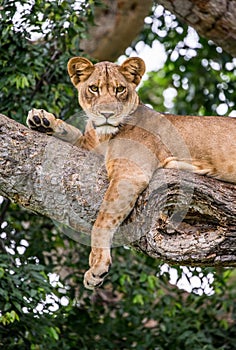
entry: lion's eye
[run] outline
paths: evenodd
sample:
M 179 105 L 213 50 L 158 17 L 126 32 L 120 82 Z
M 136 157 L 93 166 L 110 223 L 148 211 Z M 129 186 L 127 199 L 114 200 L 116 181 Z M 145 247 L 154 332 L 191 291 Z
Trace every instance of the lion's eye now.
M 92 86 L 89 86 L 89 90 L 92 92 L 98 92 L 99 90 L 98 86 L 94 85 L 90 85 Z
M 119 86 L 117 87 L 116 88 L 116 93 L 120 93 L 124 92 L 126 88 L 123 86 Z

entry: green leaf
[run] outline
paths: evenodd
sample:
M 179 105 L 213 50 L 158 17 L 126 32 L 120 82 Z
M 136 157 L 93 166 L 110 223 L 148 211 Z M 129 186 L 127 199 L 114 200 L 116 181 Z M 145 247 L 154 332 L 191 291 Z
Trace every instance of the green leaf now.
M 144 300 L 142 295 L 140 294 L 136 294 L 133 298 L 133 303 L 136 304 L 144 305 Z
M 0 277 L 1 279 L 4 275 L 5 271 L 4 269 L 0 267 Z

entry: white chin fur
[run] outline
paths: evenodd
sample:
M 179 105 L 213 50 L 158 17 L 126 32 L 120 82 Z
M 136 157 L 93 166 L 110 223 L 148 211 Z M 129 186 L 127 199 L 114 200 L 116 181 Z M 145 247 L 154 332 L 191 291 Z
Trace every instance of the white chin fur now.
M 96 128 L 97 133 L 101 135 L 108 134 L 115 134 L 119 131 L 118 127 L 116 127 L 108 125 L 103 125 L 105 126 L 97 127 Z

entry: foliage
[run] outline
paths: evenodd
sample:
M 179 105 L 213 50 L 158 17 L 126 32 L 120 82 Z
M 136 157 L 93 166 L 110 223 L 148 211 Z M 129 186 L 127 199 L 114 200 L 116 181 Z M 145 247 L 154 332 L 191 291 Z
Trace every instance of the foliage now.
M 75 91 L 70 83 L 66 69 L 66 65 L 69 58 L 80 54 L 79 42 L 86 34 L 88 24 L 92 23 L 95 1 L 84 2 L 80 1 L 43 1 L 39 0 L 33 1 L 26 0 L 19 2 L 11 0 L 1 2 L 0 29 L 1 36 L 0 57 L 0 64 L 2 68 L 2 73 L 0 79 L 0 86 L 1 112 L 21 122 L 25 122 L 26 113 L 33 107 L 48 109 L 53 113 L 62 117 L 67 117 L 75 113 L 78 109 L 78 105 Z
M 149 18 L 142 32 L 137 40 L 141 40 L 151 46 L 155 40 L 159 40 L 164 46 L 166 51 L 167 57 L 164 67 L 157 72 L 150 72 L 147 79 L 139 91 L 143 102 L 151 104 L 155 109 L 165 112 L 177 113 L 185 115 L 213 115 L 217 114 L 226 115 L 235 110 L 236 92 L 236 60 L 231 57 L 220 48 L 205 39 L 199 37 L 193 29 L 179 23 L 174 16 L 167 11 L 160 10 L 160 5 Z M 172 93 L 173 97 L 173 101 L 163 98 L 168 91 Z
M 88 247 L 80 246 L 62 233 L 49 219 L 37 216 L 5 200 L 0 205 L 0 347 L 6 349 L 34 350 L 55 349 L 70 350 L 85 349 L 141 349 L 176 350 L 183 349 L 228 350 L 236 349 L 235 321 L 236 315 L 235 302 L 235 270 L 187 269 L 176 267 L 165 269 L 162 263 L 126 248 L 120 247 L 113 250 L 114 261 L 112 272 L 103 287 L 93 294 L 83 289 L 82 282 L 83 274 L 87 267 Z M 77 98 L 66 74 L 66 62 L 69 57 L 80 54 L 78 41 L 86 35 L 87 25 L 93 21 L 95 1 L 20 1 L 7 0 L 1 2 L 1 15 L 0 28 L 1 36 L 0 59 L 3 68 L 0 81 L 1 112 L 23 123 L 26 112 L 34 106 L 47 109 L 66 118 L 78 111 Z M 174 104 L 168 109 L 178 113 L 191 113 L 212 114 L 222 102 L 226 103 L 229 111 L 235 107 L 235 68 L 231 58 L 201 38 L 196 48 L 192 49 L 186 40 L 188 29 L 177 22 L 170 14 L 161 12 L 159 8 L 147 22 L 139 39 L 150 45 L 158 38 L 165 46 L 167 54 L 166 64 L 160 71 L 151 73 L 139 91 L 143 101 L 162 111 L 168 110 L 163 94 L 169 86 L 177 89 Z M 197 287 L 188 292 L 178 288 L 183 280 L 190 285 L 197 278 Z M 45 33 L 33 43 L 30 38 L 29 27 L 32 34 Z M 20 20 L 14 16 L 19 4 L 23 6 Z M 176 278 L 172 286 L 173 272 L 175 271 Z M 75 11 L 75 3 L 81 6 Z M 61 278 L 57 278 L 59 271 Z
M 81 282 L 87 263 L 88 247 L 80 246 L 56 230 L 50 220 L 34 215 L 25 210 L 16 211 L 16 205 L 9 205 L 5 219 L 1 235 L 2 241 L 0 261 L 0 307 L 2 315 L 0 321 L 0 343 L 3 348 L 12 349 L 91 349 L 133 349 L 189 349 L 235 349 L 235 323 L 236 312 L 234 300 L 235 296 L 235 283 L 230 283 L 234 275 L 228 270 L 217 274 L 211 269 L 205 269 L 204 275 L 214 272 L 213 293 L 209 296 L 199 294 L 203 285 L 193 293 L 188 293 L 169 284 L 169 271 L 163 273 L 162 266 L 156 260 L 120 247 L 114 250 L 114 262 L 112 273 L 101 290 L 91 294 L 83 289 Z M 65 279 L 60 282 L 49 284 L 48 273 L 58 268 L 70 271 L 73 275 L 65 275 Z M 182 270 L 178 268 L 178 279 L 183 278 Z M 62 263 L 62 250 L 65 257 Z
M 214 285 L 215 293 L 206 299 L 206 295 L 189 294 L 170 285 L 168 272 L 161 274 L 161 268 L 155 260 L 122 248 L 116 249 L 112 274 L 102 290 L 92 295 L 85 291 L 81 285 L 82 274 L 87 266 L 82 254 L 86 257 L 88 253 L 88 247 L 80 247 L 77 253 L 77 244 L 69 240 L 54 228 L 50 220 L 35 216 L 25 210 L 17 211 L 16 205 L 11 205 L 7 212 L 1 234 L 2 242 L 2 253 L 0 263 L 0 291 L 1 299 L 0 308 L 2 312 L 0 332 L 1 345 L 10 349 L 42 349 L 46 348 L 53 349 L 88 349 L 92 347 L 96 349 L 131 348 L 141 349 L 146 348 L 172 349 L 193 347 L 194 349 L 211 348 L 233 349 L 235 308 L 233 300 L 236 291 L 225 282 L 230 278 L 225 272 L 215 276 Z M 67 276 L 63 283 L 71 286 L 67 290 L 62 283 L 51 286 L 48 282 L 48 273 L 61 265 L 60 249 L 69 253 L 63 264 L 73 271 L 74 276 Z M 60 305 L 63 296 L 68 298 L 68 305 Z M 127 271 L 127 261 L 130 267 Z M 61 306 L 55 309 L 55 304 Z M 49 295 L 54 295 L 50 300 Z

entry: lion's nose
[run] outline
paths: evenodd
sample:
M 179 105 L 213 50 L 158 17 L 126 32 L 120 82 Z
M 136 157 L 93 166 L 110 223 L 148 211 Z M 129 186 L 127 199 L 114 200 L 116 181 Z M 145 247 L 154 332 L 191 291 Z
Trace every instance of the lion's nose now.
M 101 113 L 106 119 L 107 121 L 110 117 L 114 116 L 114 112 L 101 112 Z

